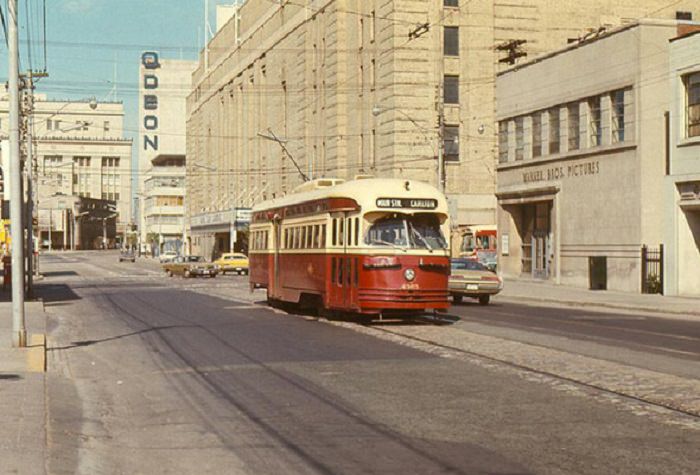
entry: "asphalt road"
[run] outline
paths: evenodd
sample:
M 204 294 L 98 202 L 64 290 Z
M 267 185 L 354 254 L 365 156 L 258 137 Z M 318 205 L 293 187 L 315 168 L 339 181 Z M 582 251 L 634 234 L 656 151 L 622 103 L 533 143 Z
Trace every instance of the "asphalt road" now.
M 40 287 L 50 313 L 48 406 L 49 410 L 47 471 L 54 473 L 418 473 L 512 474 L 519 473 L 694 473 L 700 461 L 700 432 L 652 420 L 579 393 L 554 389 L 513 373 L 440 356 L 305 317 L 284 314 L 253 303 L 251 298 L 235 298 L 245 286 L 244 278 L 229 276 L 203 280 L 167 279 L 153 263 L 119 264 L 112 253 L 68 253 L 44 257 L 42 268 L 47 277 Z M 632 320 L 638 332 L 621 331 L 618 320 L 593 320 L 591 329 L 571 315 L 563 322 L 552 312 L 539 310 L 528 332 L 540 327 L 579 337 L 610 338 L 636 345 L 644 343 L 643 320 Z M 530 310 L 507 304 L 486 308 L 466 306 L 458 310 L 467 326 L 470 320 L 511 327 Z M 672 337 L 681 327 L 665 334 L 664 347 L 684 349 Z

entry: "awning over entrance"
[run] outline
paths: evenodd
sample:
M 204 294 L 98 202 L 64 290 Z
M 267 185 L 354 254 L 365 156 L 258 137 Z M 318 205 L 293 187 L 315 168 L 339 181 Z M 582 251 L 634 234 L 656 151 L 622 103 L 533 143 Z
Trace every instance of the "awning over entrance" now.
M 533 188 L 518 190 L 501 191 L 496 193 L 496 196 L 500 205 L 513 205 L 531 203 L 543 201 L 553 200 L 555 196 L 561 189 L 557 186 L 546 186 L 548 187 Z

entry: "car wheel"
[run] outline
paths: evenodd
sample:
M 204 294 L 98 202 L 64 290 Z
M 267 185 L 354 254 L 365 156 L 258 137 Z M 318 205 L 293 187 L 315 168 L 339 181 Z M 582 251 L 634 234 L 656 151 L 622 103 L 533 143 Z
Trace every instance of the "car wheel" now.
M 184 273 L 184 278 L 190 278 L 191 276 L 191 272 L 189 270 L 185 270 Z
M 243 276 L 244 275 L 248 275 L 248 271 L 244 271 L 246 270 L 242 271 Z
M 458 294 L 454 294 L 453 297 L 453 303 L 458 304 L 459 304 L 462 302 L 463 298 L 463 296 Z
M 483 295 L 478 298 L 478 300 L 480 305 L 488 305 L 490 300 L 490 296 L 488 295 Z
M 168 277 L 173 277 L 173 274 L 171 270 L 166 270 L 166 273 Z

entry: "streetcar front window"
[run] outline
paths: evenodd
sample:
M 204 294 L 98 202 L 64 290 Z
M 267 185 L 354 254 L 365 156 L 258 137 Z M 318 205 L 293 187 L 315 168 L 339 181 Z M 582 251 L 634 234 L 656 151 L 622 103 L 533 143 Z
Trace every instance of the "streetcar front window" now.
M 365 244 L 378 247 L 385 246 L 416 249 L 447 249 L 447 243 L 440 229 L 439 221 L 437 215 L 396 215 L 379 219 L 372 224 L 368 230 L 364 240 Z

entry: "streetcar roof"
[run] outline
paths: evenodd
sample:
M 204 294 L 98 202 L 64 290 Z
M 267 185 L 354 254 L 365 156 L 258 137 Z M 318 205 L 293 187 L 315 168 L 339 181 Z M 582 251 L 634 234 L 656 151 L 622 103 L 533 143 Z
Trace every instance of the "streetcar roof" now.
M 282 208 L 295 205 L 309 201 L 331 198 L 348 198 L 354 200 L 365 213 L 373 211 L 389 211 L 409 213 L 432 212 L 448 215 L 448 206 L 445 196 L 433 186 L 422 181 L 391 178 L 366 178 L 364 179 L 347 181 L 333 186 L 324 186 L 308 191 L 292 193 L 283 197 L 265 201 L 254 206 L 252 212 Z M 426 204 L 417 202 L 423 200 L 434 200 L 434 206 L 410 207 L 410 202 L 404 202 L 408 207 L 400 206 L 400 200 L 415 200 L 417 205 Z M 384 200 L 396 200 L 389 203 Z

